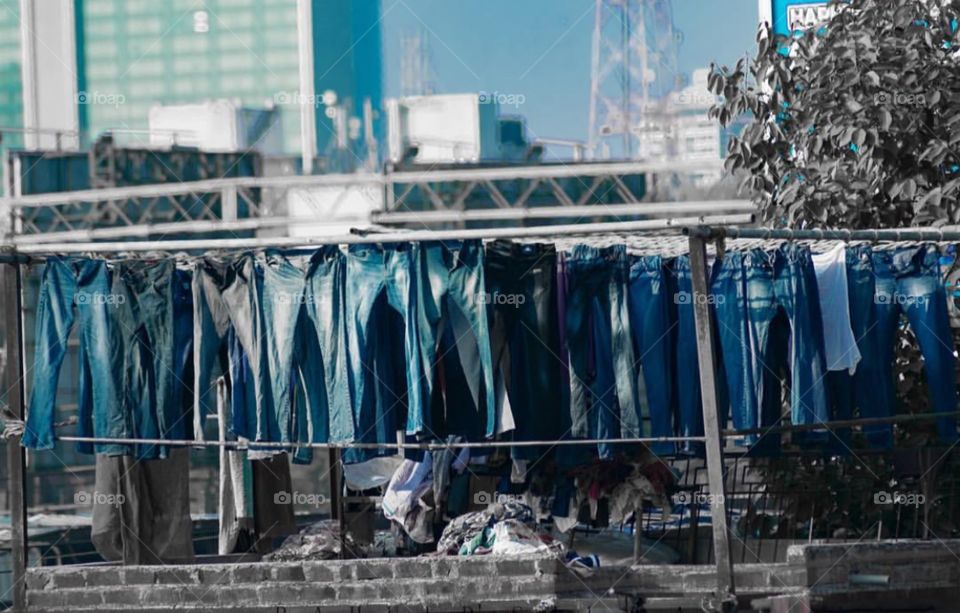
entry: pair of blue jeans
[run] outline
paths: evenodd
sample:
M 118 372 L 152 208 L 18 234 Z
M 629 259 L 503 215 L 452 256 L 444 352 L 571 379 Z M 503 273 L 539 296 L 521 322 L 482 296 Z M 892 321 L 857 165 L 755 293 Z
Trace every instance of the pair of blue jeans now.
M 735 429 L 753 429 L 759 427 L 761 420 L 757 398 L 754 393 L 755 388 L 753 356 L 751 351 L 747 289 L 747 273 L 744 254 L 740 252 L 729 252 L 714 264 L 711 286 L 711 304 L 716 324 L 719 351 L 723 379 L 721 383 L 723 403 L 719 405 L 721 424 L 726 424 L 729 404 Z M 758 441 L 758 435 L 748 435 L 743 442 L 752 443 Z
M 209 258 L 200 259 L 194 266 L 192 291 L 195 308 L 194 329 L 194 437 L 202 438 L 206 415 L 211 412 L 216 413 L 216 377 L 220 374 L 229 374 L 231 378 L 233 415 L 232 426 L 235 435 L 254 441 L 279 441 L 279 432 L 272 406 L 272 396 L 267 368 L 265 333 L 261 303 L 263 276 L 253 255 L 248 253 L 231 262 Z
M 124 336 L 123 411 L 131 415 L 134 438 L 183 440 L 187 435 L 188 413 L 184 404 L 185 344 L 190 341 L 183 332 L 192 328 L 192 312 L 189 295 L 182 286 L 183 281 L 171 259 L 150 263 L 126 261 L 117 264 L 113 277 L 113 293 L 120 298 L 116 312 L 116 321 Z M 136 455 L 144 459 L 166 458 L 168 450 L 162 446 L 145 444 L 137 446 Z
M 113 374 L 124 372 L 124 334 L 117 324 L 115 311 L 120 299 L 112 293 L 110 272 L 105 262 L 86 259 L 66 259 L 50 258 L 43 269 L 36 317 L 34 365 L 29 407 L 22 444 L 31 449 L 51 449 L 54 445 L 55 404 L 57 385 L 70 333 L 75 323 L 79 322 L 80 354 L 79 435 L 106 438 L 130 438 L 134 433 L 129 414 L 125 412 L 120 382 Z M 127 445 L 109 443 L 85 444 L 78 445 L 80 452 L 116 455 L 130 453 Z
M 645 403 L 638 398 L 636 372 L 627 298 L 628 266 L 625 247 L 621 245 L 601 248 L 578 244 L 564 256 L 567 276 L 566 319 L 563 323 L 570 364 L 570 416 L 572 437 L 606 439 L 635 438 L 649 434 L 649 424 L 643 411 Z M 600 453 L 607 457 L 612 450 L 604 445 Z
M 419 322 L 421 359 L 424 368 L 423 381 L 426 385 L 424 399 L 433 399 L 438 355 L 442 357 L 455 351 L 460 362 L 454 365 L 467 384 L 472 403 L 482 427 L 478 432 L 452 432 L 438 424 L 431 425 L 431 429 L 440 431 L 441 438 L 452 433 L 473 438 L 482 437 L 492 438 L 496 433 L 496 418 L 492 359 L 486 305 L 501 298 L 487 292 L 484 274 L 484 249 L 481 241 L 449 242 L 425 242 L 420 245 L 417 286 L 422 290 L 419 299 Z M 457 330 L 443 352 L 438 354 L 442 335 L 452 330 Z M 459 405 L 445 410 L 465 411 L 466 407 Z M 446 379 L 448 387 L 452 379 Z
M 369 441 L 372 434 L 380 442 L 391 439 L 400 425 L 403 406 L 407 405 L 406 433 L 410 435 L 429 433 L 426 415 L 424 372 L 419 344 L 420 340 L 417 279 L 415 264 L 419 256 L 419 244 L 387 244 L 351 245 L 346 256 L 346 307 L 350 319 L 347 325 L 348 350 L 350 364 L 348 369 L 357 431 L 356 441 Z M 393 365 L 388 362 L 404 362 L 404 383 L 399 382 L 391 371 Z M 397 315 L 402 337 L 397 336 Z
M 634 352 L 640 367 L 639 376 L 644 378 L 647 401 L 649 405 L 650 430 L 653 437 L 668 437 L 674 435 L 674 411 L 673 392 L 675 381 L 673 336 L 673 319 L 671 315 L 671 294 L 663 259 L 659 256 L 632 256 L 629 261 L 628 303 L 630 316 L 630 329 L 633 336 Z M 660 455 L 673 455 L 677 446 L 673 443 L 660 442 L 650 445 L 651 452 Z
M 669 268 L 671 296 L 675 310 L 673 314 L 675 325 L 672 337 L 675 344 L 675 361 L 676 377 L 672 383 L 675 396 L 676 431 L 679 436 L 690 437 L 702 437 L 704 433 L 699 361 L 697 342 L 691 267 L 689 257 L 684 255 L 676 257 Z M 722 352 L 717 352 L 717 403 L 722 416 L 726 414 L 727 396 Z M 702 456 L 704 452 L 703 442 L 685 441 L 678 444 L 678 451 L 686 455 Z M 710 313 L 715 323 L 715 344 L 723 339 L 717 332 L 722 328 L 722 322 L 718 321 L 712 305 L 716 300 L 715 287 L 711 294 L 703 298 L 711 303 Z M 722 281 L 719 287 L 725 291 L 730 290 Z M 708 271 L 708 280 L 714 277 L 713 273 Z
M 326 246 L 307 256 L 268 250 L 263 263 L 264 278 L 262 299 L 264 330 L 267 340 L 267 365 L 269 369 L 275 419 L 280 428 L 281 442 L 295 441 L 316 443 L 353 441 L 355 429 L 347 380 L 345 294 L 346 260 L 337 246 Z M 299 451 L 300 460 L 308 461 L 309 449 Z
M 771 425 L 780 413 L 780 387 L 782 373 L 789 369 L 791 378 L 790 397 L 792 423 L 807 425 L 823 423 L 829 419 L 825 379 L 826 367 L 822 320 L 819 303 L 817 282 L 809 248 L 790 243 L 770 252 L 754 249 L 744 255 L 751 352 L 754 357 L 752 374 L 753 392 L 751 402 L 756 401 L 760 409 L 759 426 Z
M 871 256 L 875 286 L 874 314 L 875 318 L 875 352 L 862 353 L 863 358 L 857 369 L 864 368 L 866 373 L 878 373 L 882 393 L 879 397 L 873 396 L 860 403 L 861 411 L 866 407 L 871 416 L 892 416 L 895 412 L 895 395 L 893 369 L 896 334 L 901 315 L 905 315 L 916 337 L 922 353 L 927 380 L 931 412 L 952 412 L 957 410 L 957 398 L 954 346 L 947 310 L 946 297 L 939 270 L 939 254 L 934 244 L 892 250 L 874 250 Z M 938 435 L 943 442 L 952 443 L 957 440 L 957 423 L 954 417 L 937 418 Z M 883 425 L 870 431 L 884 443 L 893 425 Z

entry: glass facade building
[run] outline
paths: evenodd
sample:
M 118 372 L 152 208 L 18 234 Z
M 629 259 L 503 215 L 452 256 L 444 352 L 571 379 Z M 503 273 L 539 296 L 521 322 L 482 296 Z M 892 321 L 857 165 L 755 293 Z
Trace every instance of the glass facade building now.
M 149 108 L 156 104 L 182 104 L 227 99 L 249 108 L 280 107 L 284 152 L 294 154 L 300 151 L 299 68 L 296 0 L 106 0 L 77 0 L 79 84 L 81 94 L 80 127 L 91 138 L 105 130 L 146 130 Z M 382 68 L 379 0 L 312 0 L 315 92 L 333 91 L 350 116 L 362 118 L 363 99 L 370 98 L 373 109 L 380 109 L 382 96 Z M 330 151 L 336 129 L 324 106 L 318 102 L 314 106 L 317 119 L 317 149 L 321 156 Z
M 23 128 L 21 57 L 19 18 L 19 0 L 0 0 L 0 128 Z M 4 133 L 0 147 L 19 147 L 22 143 L 22 136 L 14 133 Z

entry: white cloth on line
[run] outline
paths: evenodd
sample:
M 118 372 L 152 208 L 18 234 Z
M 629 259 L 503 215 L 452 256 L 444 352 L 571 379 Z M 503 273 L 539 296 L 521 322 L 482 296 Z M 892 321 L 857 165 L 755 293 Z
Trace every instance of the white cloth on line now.
M 848 370 L 852 375 L 861 357 L 851 326 L 849 310 L 849 301 L 846 268 L 846 250 L 844 244 L 839 243 L 832 250 L 812 256 L 818 285 L 827 365 L 828 370 L 835 371 Z

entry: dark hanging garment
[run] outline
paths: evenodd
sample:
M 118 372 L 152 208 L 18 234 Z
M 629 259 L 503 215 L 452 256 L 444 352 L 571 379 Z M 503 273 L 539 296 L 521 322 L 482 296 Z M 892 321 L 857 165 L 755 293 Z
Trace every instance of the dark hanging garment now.
M 285 452 L 265 458 L 252 461 L 254 501 L 254 518 L 255 528 L 260 540 L 260 551 L 272 551 L 271 540 L 297 533 L 297 527 L 294 513 L 293 492 L 289 458 Z
M 91 539 L 98 552 L 107 560 L 120 561 L 127 565 L 180 563 L 192 563 L 194 559 L 189 491 L 189 450 L 185 448 L 173 448 L 166 459 L 137 459 L 131 456 L 97 455 L 94 492 L 87 492 L 93 503 Z

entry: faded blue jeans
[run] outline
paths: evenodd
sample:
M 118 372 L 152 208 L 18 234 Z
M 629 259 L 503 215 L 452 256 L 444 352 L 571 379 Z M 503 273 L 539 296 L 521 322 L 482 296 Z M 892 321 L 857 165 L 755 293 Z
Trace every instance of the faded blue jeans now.
M 414 265 L 418 258 L 420 246 L 416 243 L 406 244 L 397 243 L 381 245 L 351 245 L 346 258 L 346 310 L 350 319 L 347 328 L 350 365 L 349 374 L 358 440 L 367 440 L 370 432 L 379 431 L 378 439 L 389 434 L 390 424 L 396 423 L 403 406 L 403 390 L 382 386 L 380 382 L 389 380 L 390 376 L 378 374 L 377 358 L 387 358 L 396 363 L 404 364 L 407 399 L 406 434 L 415 435 L 428 431 L 425 396 L 427 388 L 423 378 L 422 358 L 419 349 L 418 289 Z M 390 307 L 402 318 L 403 342 L 395 343 L 386 319 Z
M 828 421 L 829 417 L 825 383 L 826 367 L 822 323 L 816 279 L 809 248 L 788 243 L 769 253 L 756 249 L 746 253 L 744 261 L 747 279 L 747 295 L 754 367 L 753 371 L 754 397 L 760 404 L 760 409 L 766 418 L 761 420 L 760 426 L 768 425 L 766 420 L 780 413 L 779 375 L 789 345 L 790 353 L 785 359 L 791 373 L 790 399 L 793 424 L 816 424 Z M 783 328 L 789 323 L 789 333 Z
M 192 300 L 194 307 L 193 329 L 194 421 L 194 439 L 203 440 L 205 419 L 208 413 L 216 414 L 216 379 L 219 374 L 227 374 L 230 370 L 227 360 L 229 340 L 236 342 L 229 313 L 220 292 L 226 283 L 228 264 L 220 259 L 205 258 L 195 262 L 192 269 Z M 247 437 L 252 435 L 246 431 L 246 423 L 235 418 L 232 423 L 237 435 Z M 232 401 L 235 406 L 242 396 L 236 393 L 237 383 L 234 379 Z
M 634 256 L 630 259 L 628 301 L 630 317 L 630 327 L 633 337 L 634 349 L 639 365 L 634 371 L 644 378 L 652 435 L 656 437 L 669 437 L 674 435 L 673 394 L 675 383 L 674 354 L 671 309 L 672 296 L 661 256 Z M 655 443 L 649 447 L 657 455 L 670 455 L 675 452 L 675 443 Z
M 492 362 L 486 303 L 499 299 L 497 295 L 488 294 L 484 277 L 484 250 L 481 241 L 462 242 L 427 242 L 420 245 L 419 278 L 417 282 L 421 290 L 419 301 L 421 318 L 419 322 L 421 358 L 424 369 L 425 399 L 432 399 L 434 392 L 434 378 L 442 331 L 454 327 L 453 317 L 460 317 L 472 332 L 455 335 L 452 344 L 456 349 L 474 408 L 484 426 L 482 431 L 468 435 L 491 438 L 495 435 L 496 420 Z M 456 411 L 468 410 L 463 406 L 457 406 Z M 448 432 L 436 432 L 443 438 Z M 439 424 L 430 429 L 439 430 Z M 469 433 L 456 432 L 462 436 Z
M 865 353 L 859 366 L 879 375 L 883 393 L 861 404 L 873 406 L 872 416 L 890 416 L 894 414 L 895 392 L 894 388 L 893 367 L 896 332 L 901 314 L 906 315 L 922 352 L 928 387 L 931 412 L 952 412 L 957 410 L 958 404 L 953 336 L 950 328 L 945 293 L 938 265 L 939 253 L 934 245 L 925 245 L 894 250 L 876 250 L 871 254 L 875 280 L 876 352 Z M 957 440 L 957 423 L 955 417 L 937 418 L 938 433 L 943 442 L 952 443 Z M 883 426 L 883 431 L 888 431 L 891 426 Z
M 649 426 L 642 413 L 637 391 L 636 370 L 630 325 L 627 295 L 627 262 L 625 246 L 598 248 L 578 244 L 566 255 L 567 289 L 565 332 L 570 361 L 570 407 L 573 438 L 639 438 L 648 434 Z
M 250 381 L 248 397 L 256 412 L 255 419 L 256 425 L 252 440 L 269 442 L 282 440 L 273 405 L 273 398 L 267 360 L 267 338 L 262 305 L 263 285 L 263 272 L 258 266 L 253 254 L 247 253 L 242 255 L 227 267 L 221 290 L 222 299 L 237 339 L 249 366 Z
M 86 259 L 64 259 L 50 258 L 43 270 L 37 309 L 35 339 L 36 345 L 29 407 L 22 444 L 31 449 L 51 449 L 54 445 L 54 430 L 56 390 L 69 336 L 74 323 L 79 319 L 80 355 L 80 370 L 79 435 L 105 438 L 130 438 L 133 433 L 130 415 L 123 410 L 121 375 L 123 371 L 123 333 L 116 324 L 116 313 L 111 313 L 118 305 L 119 299 L 112 294 L 110 276 L 106 262 Z M 92 447 L 88 444 L 78 445 L 80 452 L 116 455 L 130 453 L 129 445 L 99 443 Z
M 347 382 L 346 335 L 344 304 L 345 259 L 337 246 L 326 246 L 308 257 L 268 250 L 264 261 L 263 310 L 273 402 L 282 442 L 292 441 L 320 443 L 353 441 L 354 425 Z M 298 453 L 302 461 L 310 455 L 307 450 Z M 302 394 L 294 402 L 294 394 Z

